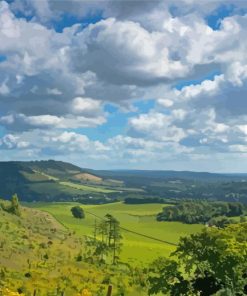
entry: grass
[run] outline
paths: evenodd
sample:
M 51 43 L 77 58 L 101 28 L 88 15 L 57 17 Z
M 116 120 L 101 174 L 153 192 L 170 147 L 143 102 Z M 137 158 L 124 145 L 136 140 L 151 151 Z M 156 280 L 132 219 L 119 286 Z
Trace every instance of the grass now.
M 79 190 L 87 191 L 92 192 L 105 193 L 109 193 L 116 192 L 116 190 L 106 189 L 107 188 L 97 186 L 97 187 L 90 186 L 79 184 L 74 183 L 65 181 L 61 181 L 63 182 L 59 182 L 59 184 Z
M 93 263 L 88 263 L 83 260 L 79 262 L 75 259 L 79 253 L 83 254 L 85 250 L 84 239 L 79 237 L 56 221 L 49 213 L 32 208 L 27 208 L 21 207 L 21 218 L 10 214 L 0 209 L 0 250 L 1 254 L 0 259 L 0 288 L 5 287 L 13 291 L 20 289 L 24 292 L 24 295 L 32 295 L 35 288 L 38 296 L 57 295 L 62 295 L 59 291 L 65 291 L 65 295 L 76 296 L 78 292 L 84 289 L 90 290 L 93 295 L 106 295 L 106 290 L 109 284 L 104 282 L 104 278 L 109 278 L 114 288 L 114 295 L 120 295 L 118 291 L 120 286 L 124 286 L 126 291 L 125 296 L 146 295 L 145 289 L 136 284 L 129 284 L 132 279 L 130 274 L 120 268 L 108 266 L 100 266 Z
M 35 183 L 30 183 L 29 186 L 30 190 L 37 193 L 42 194 L 54 196 L 61 194 L 69 194 L 67 195 L 74 194 L 80 194 L 82 193 L 81 190 L 63 185 L 56 182 L 52 182 L 48 181 L 49 182 Z
M 39 174 L 45 177 L 49 180 L 58 181 L 59 179 L 53 176 L 47 174 L 43 172 L 38 172 L 40 171 L 33 170 L 34 172 Z
M 122 227 L 152 237 L 170 242 L 175 244 L 179 242 L 180 237 L 194 233 L 200 230 L 203 226 L 198 224 L 190 225 L 177 222 L 157 222 L 155 218 L 156 214 L 161 211 L 165 204 L 128 205 L 121 203 L 116 203 L 104 205 L 84 205 L 82 206 L 86 213 L 86 218 L 82 220 L 79 220 L 72 217 L 70 210 L 76 203 L 70 203 L 39 203 L 31 204 L 30 206 L 49 212 L 51 214 L 66 227 L 76 232 L 76 234 L 80 236 L 87 235 L 92 235 L 95 221 L 93 214 L 103 218 L 108 212 L 119 220 Z M 122 230 L 123 240 L 123 244 L 121 258 L 123 261 L 139 265 L 144 265 L 151 261 L 159 256 L 169 256 L 171 252 L 175 250 L 175 246 L 153 240 L 134 234 Z

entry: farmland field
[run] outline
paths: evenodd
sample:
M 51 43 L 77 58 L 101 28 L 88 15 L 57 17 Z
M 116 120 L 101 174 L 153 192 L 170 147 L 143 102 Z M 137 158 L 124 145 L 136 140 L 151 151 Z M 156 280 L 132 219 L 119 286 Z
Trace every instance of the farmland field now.
M 108 193 L 116 192 L 116 190 L 113 190 L 102 187 L 96 187 L 78 184 L 75 183 L 62 181 L 63 182 L 59 182 L 61 185 L 69 187 L 80 190 L 91 192 Z
M 165 241 L 172 243 L 170 244 L 158 241 L 129 232 L 125 230 L 122 230 L 123 242 L 121 257 L 122 260 L 129 263 L 141 265 L 149 262 L 159 256 L 169 256 L 170 253 L 175 250 L 175 245 L 170 245 L 178 243 L 180 237 L 194 233 L 200 230 L 203 226 L 198 224 L 190 225 L 177 222 L 157 222 L 155 218 L 156 214 L 161 211 L 165 204 L 128 205 L 121 203 L 115 203 L 104 205 L 81 205 L 85 212 L 86 218 L 82 220 L 74 218 L 70 211 L 71 207 L 79 204 L 70 202 L 71 203 L 33 203 L 28 205 L 48 212 L 54 216 L 58 221 L 66 227 L 74 231 L 78 236 L 88 235 L 92 235 L 95 222 L 101 220 L 98 218 L 103 218 L 108 213 L 112 215 L 120 221 L 121 227 L 138 233 Z

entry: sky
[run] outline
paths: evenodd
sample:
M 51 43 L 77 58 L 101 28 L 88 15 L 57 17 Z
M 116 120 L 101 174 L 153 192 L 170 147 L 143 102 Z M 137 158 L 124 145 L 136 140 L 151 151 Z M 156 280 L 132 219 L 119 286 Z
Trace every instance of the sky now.
M 83 167 L 99 169 L 133 169 L 186 170 L 220 172 L 247 172 L 247 1 L 197 0 L 136 0 L 64 1 L 52 0 L 1 0 L 0 5 L 0 160 L 29 160 L 52 159 L 67 161 Z

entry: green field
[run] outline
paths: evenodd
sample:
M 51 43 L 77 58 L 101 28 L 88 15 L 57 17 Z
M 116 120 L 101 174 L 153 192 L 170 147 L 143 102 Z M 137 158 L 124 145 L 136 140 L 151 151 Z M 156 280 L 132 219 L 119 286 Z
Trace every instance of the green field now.
M 116 190 L 113 190 L 102 187 L 96 187 L 84 185 L 74 183 L 65 181 L 61 181 L 63 182 L 59 182 L 59 184 L 79 190 L 87 191 L 92 192 L 105 193 L 109 193 L 116 192 Z
M 194 233 L 200 230 L 204 226 L 200 225 L 190 225 L 177 222 L 157 222 L 155 218 L 156 214 L 161 211 L 161 210 L 164 205 L 159 204 L 129 205 L 121 203 L 116 203 L 104 205 L 81 205 L 86 213 L 86 218 L 82 220 L 76 219 L 72 216 L 70 209 L 77 203 L 34 203 L 28 205 L 48 212 L 49 212 L 61 223 L 66 227 L 75 231 L 77 235 L 92 235 L 95 221 L 95 215 L 103 218 L 108 212 L 119 220 L 122 227 L 135 232 L 173 243 L 178 243 L 180 237 Z M 170 253 L 175 250 L 175 246 L 160 242 L 122 230 L 123 242 L 121 257 L 123 261 L 135 264 L 145 264 L 160 256 L 169 256 Z

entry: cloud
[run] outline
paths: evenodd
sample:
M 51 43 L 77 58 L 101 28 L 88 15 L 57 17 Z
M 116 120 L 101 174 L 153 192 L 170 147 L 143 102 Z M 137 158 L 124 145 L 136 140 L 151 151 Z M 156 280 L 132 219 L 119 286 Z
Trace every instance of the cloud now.
M 0 95 L 8 95 L 10 92 L 9 88 L 7 84 L 7 80 L 5 80 L 0 86 Z
M 0 36 L 1 40 L 0 49 L 0 54 L 6 55 L 6 60 L 0 64 L 0 97 L 1 123 L 11 130 L 19 130 L 28 128 L 65 127 L 95 126 L 105 122 L 103 109 L 103 105 L 96 100 L 90 98 L 91 102 L 87 101 L 92 107 L 86 106 L 83 111 L 82 106 L 76 111 L 73 107 L 75 97 L 84 95 L 86 85 L 90 85 L 94 79 L 94 74 L 89 72 L 79 73 L 74 73 L 70 68 L 69 47 L 72 43 L 73 35 L 77 28 L 71 28 L 66 30 L 60 34 L 36 22 L 29 22 L 24 19 L 19 19 L 12 13 L 8 4 L 4 1 L 0 3 Z
M 204 80 L 200 83 L 183 87 L 181 90 L 173 89 L 167 96 L 173 103 L 173 108 L 182 108 L 190 110 L 197 110 L 199 113 L 204 110 L 213 108 L 216 113 L 217 120 L 230 123 L 235 121 L 235 125 L 239 120 L 240 124 L 246 116 L 246 112 L 247 104 L 244 93 L 246 92 L 247 82 L 247 60 L 245 65 L 235 61 L 234 62 L 226 66 L 225 73 L 220 75 L 215 75 L 212 80 Z M 165 105 L 162 99 L 157 102 L 161 105 Z
M 11 134 L 7 134 L 1 138 L 0 139 L 0 149 L 6 149 L 4 150 L 11 149 L 25 149 L 29 146 L 29 142 L 20 140 L 21 139 L 17 136 Z
M 95 127 L 106 122 L 104 116 L 85 117 L 83 116 L 57 116 L 46 114 L 48 115 L 27 116 L 23 114 L 12 114 L 10 115 L 0 117 L 0 123 L 10 130 L 15 131 L 22 131 L 36 129 L 53 129 L 57 128 L 61 129 L 72 128 Z
M 83 42 L 87 48 L 86 55 L 84 51 L 75 49 L 76 61 L 75 68 L 79 71 L 91 70 L 97 74 L 99 78 L 109 82 L 113 82 L 117 84 L 136 84 L 151 83 L 183 76 L 189 70 L 179 61 L 170 59 L 168 47 L 171 41 L 164 34 L 157 32 L 150 32 L 146 30 L 137 23 L 129 21 L 117 21 L 114 17 L 100 22 L 90 26 L 78 34 L 78 41 Z
M 206 3 L 202 1 L 200 3 L 196 0 L 168 0 L 164 1 L 160 0 L 153 1 L 139 0 L 132 1 L 126 0 L 115 1 L 115 0 L 82 1 L 74 0 L 65 0 L 61 1 L 53 0 L 15 0 L 11 2 L 11 8 L 14 12 L 23 14 L 28 17 L 32 17 L 36 20 L 46 24 L 48 24 L 53 20 L 57 21 L 65 14 L 79 18 L 84 18 L 88 16 L 93 16 L 101 14 L 106 18 L 113 17 L 120 19 L 136 21 L 142 24 L 153 28 L 162 27 L 162 22 L 164 18 L 168 13 L 174 16 L 183 16 L 195 14 L 204 17 L 212 14 L 217 15 L 218 9 L 224 7 L 231 14 L 240 13 L 247 8 L 245 1 L 240 1 L 234 2 L 231 0 L 227 0 L 222 3 L 222 0 L 210 0 Z
M 75 114 L 83 114 L 84 116 L 93 117 L 101 113 L 101 102 L 99 101 L 94 100 L 90 98 L 87 98 L 77 97 L 73 99 L 72 104 L 72 110 L 73 110 Z
M 135 137 L 142 137 L 151 139 L 155 139 L 157 141 L 178 142 L 186 136 L 185 132 L 184 132 L 183 128 L 178 128 L 172 123 L 171 116 L 166 115 L 161 113 L 153 112 L 148 113 L 150 114 L 143 114 L 137 117 L 131 118 L 129 122 L 129 134 Z
M 4 0 L 0 4 L 0 57 L 4 57 L 0 63 L 0 125 L 4 127 L 5 136 L 1 137 L 1 157 L 7 148 L 12 158 L 14 150 L 18 155 L 41 158 L 50 155 L 69 155 L 75 163 L 80 158 L 80 151 L 89 155 L 90 163 L 97 159 L 98 163 L 110 163 L 113 167 L 118 163 L 124 166 L 129 160 L 134 165 L 141 159 L 159 165 L 159 160 L 184 164 L 186 160 L 206 165 L 206 159 L 213 154 L 218 158 L 225 155 L 245 153 L 246 142 L 247 108 L 246 93 L 247 83 L 246 32 L 247 24 L 246 5 L 242 2 L 233 3 L 229 1 L 224 2 L 226 9 L 224 18 L 219 16 L 217 28 L 210 27 L 206 18 L 214 13 L 217 20 L 217 9 L 222 6 L 220 1 L 199 2 L 194 0 L 168 1 L 101 1 L 97 2 L 44 0 L 44 1 L 16 0 L 8 4 Z M 109 122 L 114 122 L 114 134 L 109 133 L 104 141 L 93 141 L 93 128 L 104 124 L 103 130 L 107 130 Z M 108 102 L 117 106 L 120 114 L 118 119 L 112 112 L 106 113 L 104 109 Z M 136 100 L 140 102 L 146 100 L 154 102 L 154 106 L 135 108 Z M 73 22 L 79 22 L 69 26 L 63 19 L 72 16 Z M 55 30 L 57 24 L 65 28 L 59 32 Z M 116 135 L 115 129 L 121 130 L 123 134 Z M 93 16 L 97 16 L 91 24 Z
M 25 151 L 34 151 L 37 157 L 49 157 L 51 153 L 57 156 L 57 157 L 66 155 L 70 153 L 74 153 L 78 156 L 83 154 L 88 157 L 93 157 L 99 153 L 103 153 L 109 150 L 103 143 L 97 141 L 92 141 L 85 135 L 74 132 L 68 131 L 64 131 L 54 130 L 50 131 L 38 130 L 33 130 L 14 134 L 8 134 L 1 138 L 0 139 L 0 149 L 11 150 L 15 150 L 17 153 L 19 150 L 23 150 L 23 156 L 25 155 Z
M 188 86 L 186 86 L 179 91 L 177 90 L 174 91 L 174 94 L 177 100 L 182 100 L 187 101 L 192 100 L 196 98 L 204 96 L 211 97 L 215 95 L 219 92 L 221 85 L 220 85 L 224 80 L 224 75 L 216 75 L 213 80 L 203 80 L 201 84 L 197 84 Z
M 50 95 L 62 95 L 62 93 L 59 89 L 55 88 L 48 88 L 47 90 L 47 94 Z

